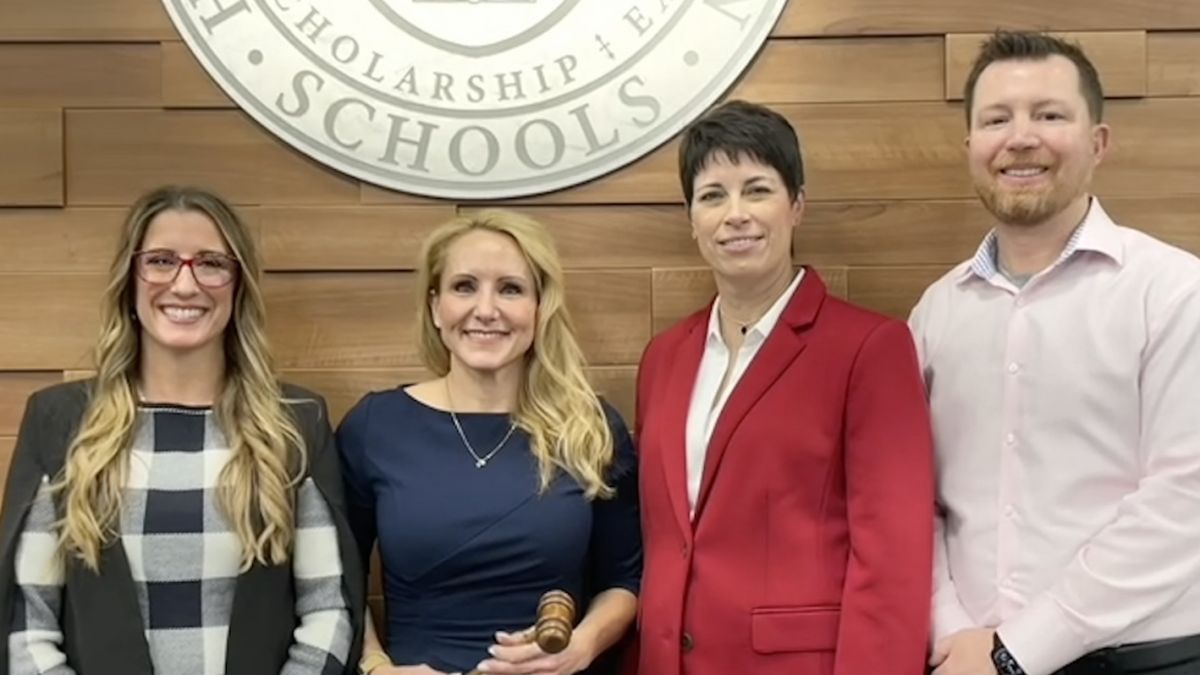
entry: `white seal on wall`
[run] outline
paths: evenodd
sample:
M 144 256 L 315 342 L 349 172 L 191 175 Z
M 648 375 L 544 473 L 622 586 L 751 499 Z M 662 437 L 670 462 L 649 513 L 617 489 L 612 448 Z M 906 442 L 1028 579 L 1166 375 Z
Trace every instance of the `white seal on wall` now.
M 664 143 L 721 96 L 752 61 L 780 14 L 787 0 L 163 0 L 175 26 L 209 74 L 252 117 L 287 143 L 325 164 L 366 181 L 410 193 L 457 199 L 493 199 L 542 193 L 579 184 L 627 165 Z

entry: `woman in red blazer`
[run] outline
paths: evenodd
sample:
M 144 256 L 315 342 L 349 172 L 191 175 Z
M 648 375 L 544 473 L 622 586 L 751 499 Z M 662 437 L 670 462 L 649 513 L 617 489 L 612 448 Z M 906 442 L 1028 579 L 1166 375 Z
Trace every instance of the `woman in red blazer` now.
M 784 117 L 764 107 L 735 101 L 713 110 L 685 131 L 679 153 L 682 186 L 699 252 L 712 269 L 718 292 L 714 302 L 656 337 L 645 351 L 638 376 L 638 423 L 645 566 L 640 624 L 640 675 L 919 675 L 924 672 L 930 605 L 933 498 L 932 442 L 922 383 L 910 334 L 905 324 L 833 298 L 813 268 L 793 269 L 791 245 L 804 208 L 802 160 L 795 132 Z

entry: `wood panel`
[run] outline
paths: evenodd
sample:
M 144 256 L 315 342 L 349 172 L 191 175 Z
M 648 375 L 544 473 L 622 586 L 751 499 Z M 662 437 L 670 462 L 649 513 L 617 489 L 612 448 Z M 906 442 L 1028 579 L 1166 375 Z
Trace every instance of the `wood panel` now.
M 98 301 L 106 279 L 105 275 L 75 274 L 0 274 L 0 346 L 0 370 L 60 370 L 90 366 L 92 348 L 98 333 Z
M 784 105 L 774 106 L 796 126 L 804 146 L 809 200 L 959 198 L 974 196 L 964 166 L 962 139 L 965 134 L 960 106 L 943 102 L 901 103 Z M 515 203 L 679 203 L 682 197 L 678 186 L 677 143 L 672 143 L 618 173 L 568 191 L 510 202 Z
M 235 104 L 212 79 L 182 41 L 170 41 L 161 44 L 161 66 L 159 75 L 161 83 L 161 91 L 163 106 L 171 108 L 234 108 Z
M 1200 32 L 1181 32 L 1179 33 L 1156 33 L 1149 35 L 1147 43 L 1148 77 L 1148 94 L 1152 96 L 1200 96 Z
M 964 131 L 960 107 L 944 103 L 897 103 L 893 104 L 847 104 L 779 107 L 800 132 L 804 143 L 808 177 L 807 193 L 811 200 L 857 200 L 971 197 L 973 193 L 964 165 L 965 157 L 962 142 Z
M 598 394 L 617 409 L 632 434 L 634 426 L 636 407 L 636 366 L 606 366 L 590 368 L 589 375 L 593 386 Z
M 1077 43 L 1085 52 L 1096 68 L 1106 97 L 1139 97 L 1147 94 L 1147 34 L 1143 31 L 1108 31 L 1104 32 L 1079 32 L 1058 34 L 1063 38 Z M 982 43 L 990 37 L 989 33 L 947 34 L 945 42 L 946 57 L 945 91 L 947 100 L 963 100 L 965 83 Z
M 161 104 L 160 49 L 154 44 L 0 44 L 0 105 L 21 107 L 40 106 L 114 107 L 125 106 L 157 106 Z
M 992 217 L 977 200 L 948 201 L 814 202 L 807 206 L 804 219 L 796 232 L 795 246 L 798 259 L 816 265 L 887 266 L 953 265 L 971 258 L 993 223 Z M 1200 211 L 1200 197 L 1145 198 L 1135 197 L 1102 197 L 1102 205 L 1119 224 L 1141 230 L 1195 254 L 1200 254 L 1200 228 L 1196 227 L 1194 214 Z
M 34 392 L 45 387 L 61 382 L 62 377 L 60 372 L 0 372 L 0 436 L 13 436 L 17 434 L 28 397 Z
M 287 369 L 373 368 L 419 365 L 412 328 L 415 323 L 413 274 L 374 272 L 369 273 L 273 273 L 265 275 L 264 288 L 269 319 L 268 334 L 279 368 Z
M 653 332 L 657 334 L 708 305 L 716 295 L 716 288 L 710 269 L 705 267 L 655 269 L 652 274 L 653 290 Z M 847 298 L 847 269 L 843 267 L 821 266 L 816 269 L 830 294 L 842 298 Z
M 971 256 L 992 224 L 992 217 L 976 199 L 947 201 L 827 202 L 810 202 L 806 207 L 804 217 L 794 236 L 797 259 L 816 265 L 904 265 L 928 263 L 953 264 Z
M 938 37 L 906 38 L 823 39 L 819 40 L 773 40 L 765 47 L 755 67 L 734 90 L 731 96 L 761 103 L 907 101 L 934 100 L 943 98 L 943 40 Z
M 307 388 L 323 395 L 328 405 L 332 424 L 335 428 L 351 408 L 368 392 L 389 390 L 402 385 L 419 381 L 429 377 L 429 373 L 421 367 L 404 368 L 317 370 L 286 370 L 281 373 L 284 380 Z
M 694 265 L 702 263 L 695 243 L 690 236 L 691 231 L 686 212 L 682 205 L 656 206 L 520 206 L 504 205 L 537 219 L 550 230 L 564 266 L 568 268 L 647 268 L 654 265 Z
M 1200 255 L 1200 227 L 1197 227 L 1196 214 L 1200 212 L 1200 197 L 1169 197 L 1165 198 L 1132 198 L 1102 199 L 1103 207 L 1115 221 L 1122 225 L 1138 229 L 1164 241 L 1184 249 L 1195 255 Z
M 926 288 L 949 270 L 953 265 L 939 266 L 903 267 L 851 267 L 848 278 L 849 299 L 855 303 L 892 317 L 905 320 Z
M 1086 31 L 1121 29 L 1153 29 L 1176 30 L 1200 28 L 1200 3 L 1171 0 L 1149 0 L 1096 2 L 1092 0 L 1062 0 L 1055 2 L 1040 0 L 1016 0 L 1000 3 L 971 0 L 792 0 L 786 7 L 774 32 L 775 36 L 866 35 L 893 35 L 965 32 L 987 32 L 997 28 L 1037 30 Z
M 363 181 L 360 192 L 360 200 L 363 204 L 380 205 L 454 205 L 454 201 L 436 199 L 402 192 L 388 188 L 377 186 Z
M 67 146 L 67 201 L 73 205 L 126 205 L 144 191 L 165 183 L 196 184 L 212 188 L 236 203 L 357 203 L 360 187 L 355 180 L 339 175 L 300 155 L 258 128 L 245 114 L 236 111 L 68 111 L 66 120 Z
M 300 208 L 296 207 L 265 207 L 248 212 L 248 219 L 259 226 L 263 257 L 268 270 L 402 270 L 415 268 L 423 238 L 436 226 L 454 217 L 455 208 L 448 204 L 443 206 L 365 206 Z
M 671 141 L 643 158 L 618 171 L 577 187 L 534 197 L 510 200 L 506 205 L 535 203 L 558 204 L 612 204 L 679 203 L 683 200 L 678 188 L 677 141 Z
M 567 301 L 579 340 L 589 363 L 595 365 L 628 364 L 636 363 L 651 334 L 650 310 L 651 306 L 651 283 L 649 270 L 604 270 L 592 271 L 568 272 L 566 276 Z
M 139 40 L 178 39 L 161 2 L 152 0 L 3 0 L 0 4 L 0 40 L 23 41 L 80 41 L 85 42 Z
M 124 212 L 118 209 L 0 209 L 0 251 L 20 251 L 20 255 L 0 255 L 0 273 L 27 272 L 106 272 L 114 254 L 123 219 Z
M 691 267 L 689 268 L 675 268 L 655 269 L 652 273 L 653 303 L 652 310 L 653 334 L 666 330 L 680 320 L 699 310 L 712 300 L 716 292 L 711 271 L 705 267 Z
M 965 154 L 962 141 L 966 133 L 960 103 L 883 103 L 776 106 L 799 129 L 805 148 L 807 191 L 809 201 L 970 199 L 975 197 L 965 165 Z M 1097 174 L 1098 193 L 1119 196 L 1191 194 L 1200 188 L 1196 172 L 1200 170 L 1200 99 L 1111 100 L 1107 113 L 1116 140 L 1114 152 Z M 657 168 L 644 164 L 576 190 L 546 196 L 541 202 L 592 201 L 618 203 L 642 199 L 678 202 L 677 177 L 666 170 L 667 158 L 659 156 Z M 627 200 L 622 185 L 638 183 L 638 196 Z
M 1107 109 L 1107 119 L 1113 130 L 1113 151 L 1095 175 L 1095 193 L 1107 197 L 1180 197 L 1200 194 L 1200 105 L 1200 99 L 1146 99 L 1138 101 L 1114 101 Z
M 368 596 L 377 600 L 377 602 L 372 602 L 371 606 L 372 610 L 376 612 L 376 626 L 382 626 L 387 624 L 382 621 L 383 615 L 383 606 L 384 600 L 382 596 L 383 589 L 381 560 L 379 554 L 378 545 L 372 551 L 368 571 Z
M 63 204 L 63 147 L 62 114 L 60 110 L 28 109 L 7 109 L 0 106 L 0 148 L 3 152 L 3 160 L 0 164 L 0 206 L 47 206 Z
M 8 437 L 0 436 L 0 475 L 7 476 L 12 457 L 15 447 L 15 437 Z M 0 499 L 3 495 L 3 489 L 4 483 L 0 483 Z
M 1148 0 L 1097 3 L 1089 0 L 1066 0 L 1050 3 L 1034 0 L 1017 0 L 1001 4 L 962 0 L 791 0 L 786 7 L 774 34 L 784 36 L 932 34 L 942 32 L 980 32 L 999 26 L 1034 29 L 1052 27 L 1061 30 L 1102 30 L 1115 28 L 1168 29 L 1200 28 L 1200 6 L 1177 0 Z M 0 5 L 0 40 L 49 41 L 178 40 L 160 2 L 141 0 L 5 0 Z

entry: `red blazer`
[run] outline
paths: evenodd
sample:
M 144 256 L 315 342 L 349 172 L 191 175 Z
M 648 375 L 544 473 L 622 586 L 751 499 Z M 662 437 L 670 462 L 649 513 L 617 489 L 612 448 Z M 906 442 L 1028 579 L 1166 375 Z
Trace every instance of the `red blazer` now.
M 829 296 L 818 274 L 810 268 L 777 324 L 729 398 L 711 437 L 694 519 L 689 518 L 686 483 L 685 430 L 692 389 L 704 349 L 710 308 L 696 313 L 655 338 L 644 353 L 638 377 L 638 425 L 645 568 L 640 599 L 639 675 L 923 675 L 930 614 L 934 490 L 930 428 L 923 386 L 908 326 Z

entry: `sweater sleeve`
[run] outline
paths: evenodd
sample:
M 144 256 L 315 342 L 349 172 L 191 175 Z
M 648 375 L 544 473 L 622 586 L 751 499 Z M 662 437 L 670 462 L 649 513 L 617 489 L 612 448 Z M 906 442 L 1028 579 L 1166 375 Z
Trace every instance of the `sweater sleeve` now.
M 299 622 L 294 634 L 294 641 L 281 675 L 339 675 L 344 672 L 353 637 L 349 613 L 349 604 L 343 592 L 343 568 L 336 527 L 328 505 L 310 477 L 303 483 L 298 491 L 296 533 L 293 561 L 293 573 L 296 591 L 296 612 Z
M 74 675 L 63 652 L 63 633 L 60 625 L 61 605 L 65 575 L 64 565 L 53 529 L 56 518 L 48 477 L 44 477 L 30 508 L 18 541 L 14 566 L 16 590 L 13 594 L 11 624 L 8 638 L 9 656 L 8 675 Z

